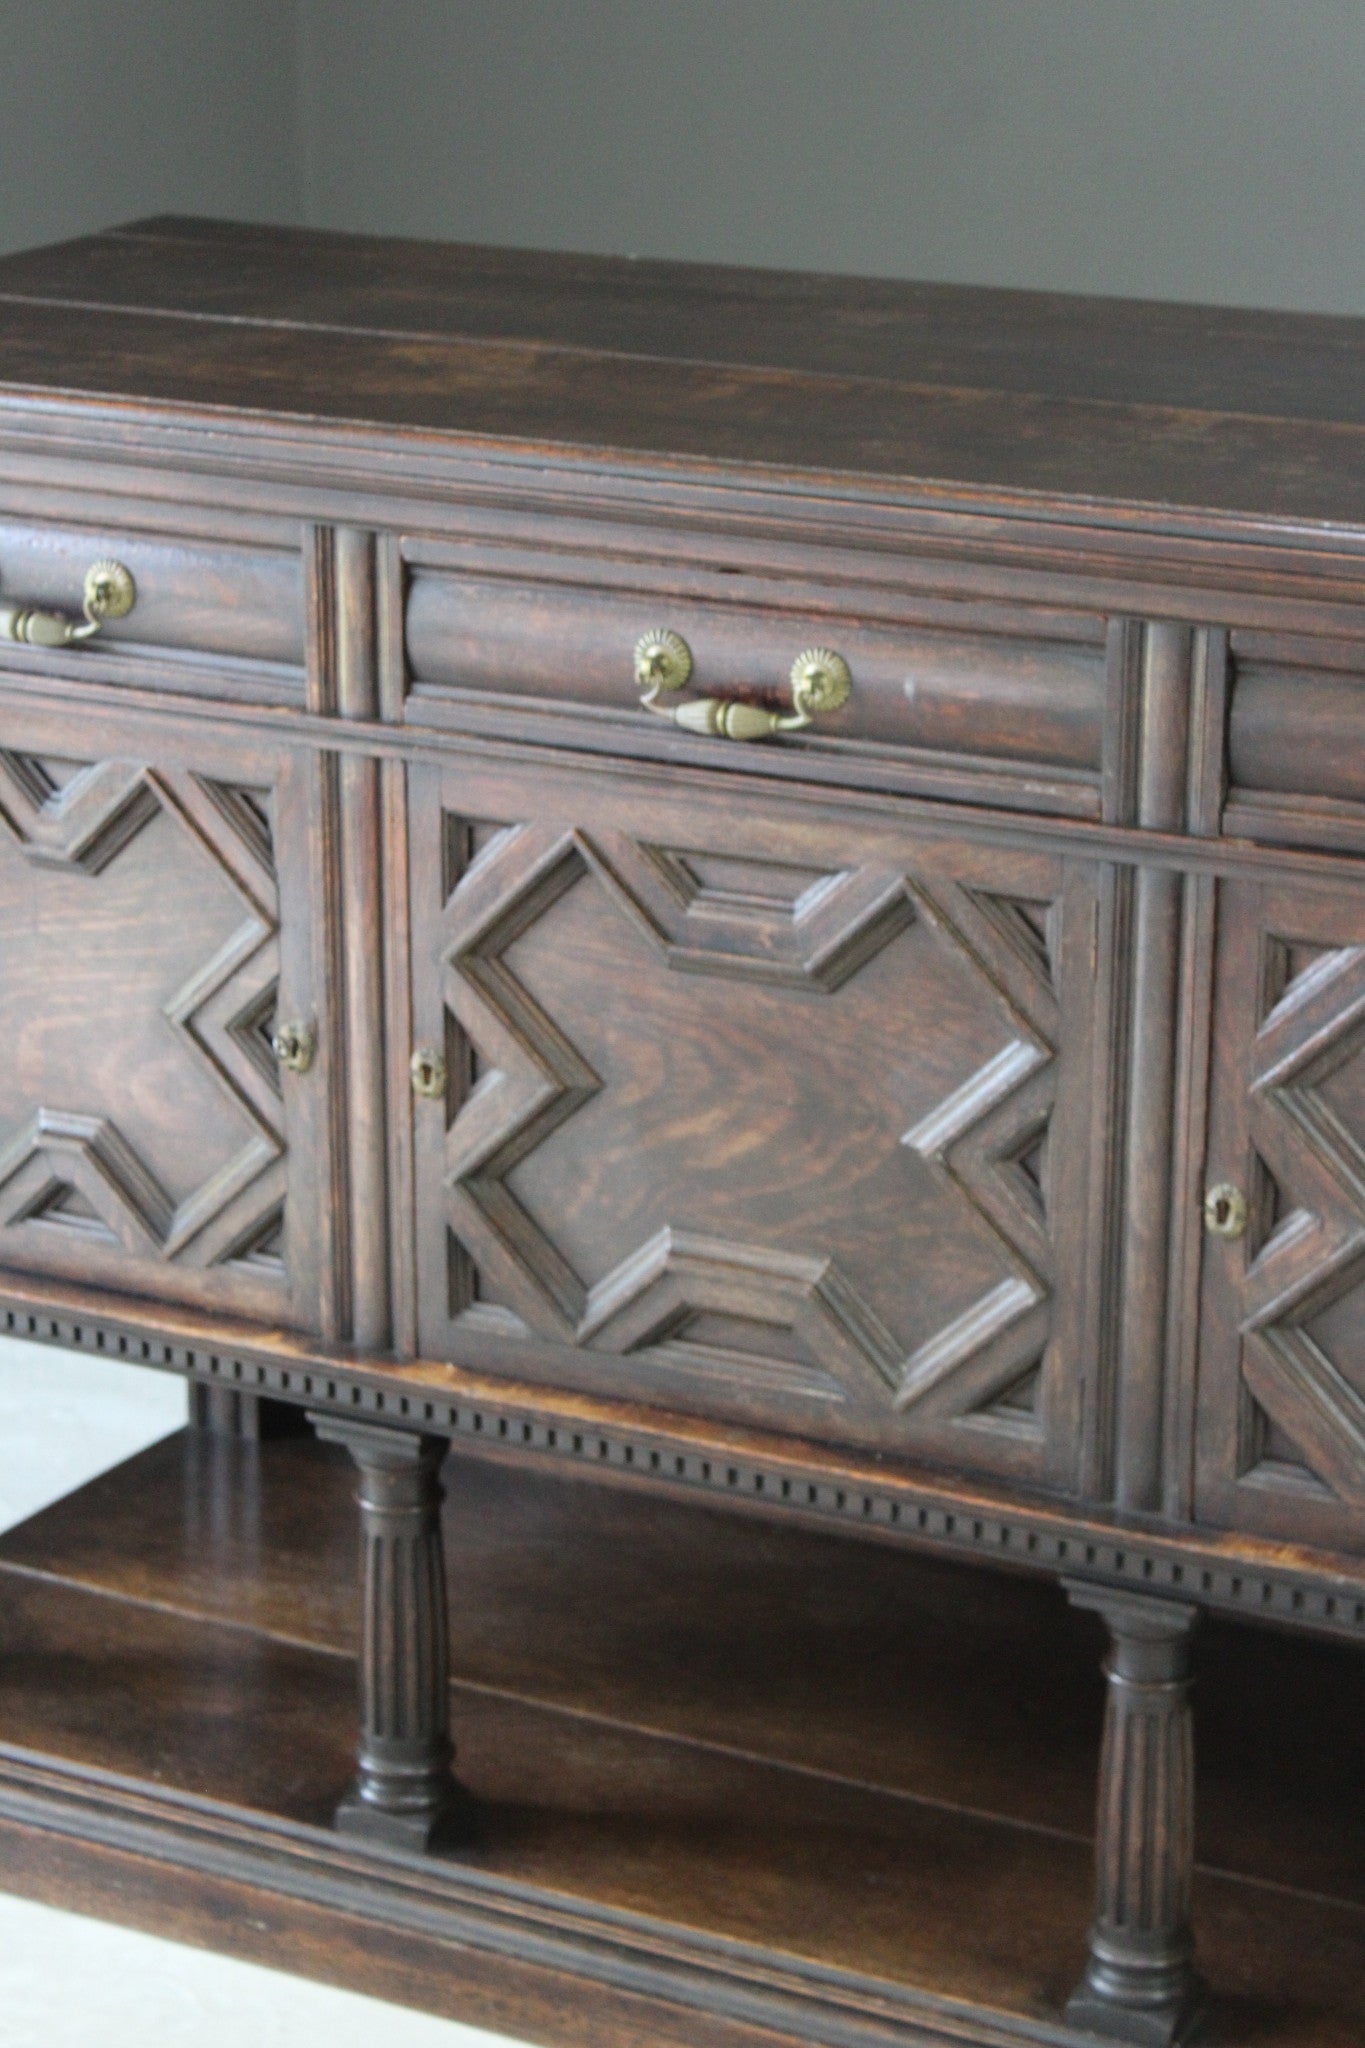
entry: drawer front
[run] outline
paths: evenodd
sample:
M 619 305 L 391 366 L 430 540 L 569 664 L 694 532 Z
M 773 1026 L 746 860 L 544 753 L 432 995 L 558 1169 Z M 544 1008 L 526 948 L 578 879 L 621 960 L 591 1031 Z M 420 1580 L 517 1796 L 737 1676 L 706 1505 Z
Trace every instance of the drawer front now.
M 791 711 L 791 665 L 806 649 L 831 649 L 848 664 L 853 684 L 844 704 L 818 714 L 804 731 L 753 744 L 722 738 L 689 741 L 713 758 L 759 752 L 758 773 L 789 769 L 825 780 L 891 786 L 947 799 L 1076 816 L 1098 816 L 1105 692 L 1104 622 L 1088 614 L 915 601 L 900 591 L 819 587 L 797 579 L 565 557 L 538 560 L 526 550 L 502 564 L 495 552 L 407 544 L 406 619 L 407 721 L 477 730 L 496 716 L 502 729 L 587 749 L 660 753 L 689 743 L 685 735 L 642 708 L 632 652 L 644 633 L 663 628 L 679 636 L 692 658 L 687 689 L 658 699 L 664 711 L 704 696 Z
M 1225 830 L 1233 836 L 1359 853 L 1365 841 L 1365 637 L 1328 639 L 1283 633 L 1243 631 L 1232 633 Z
M 85 576 L 96 561 L 120 562 L 133 577 L 136 598 L 127 616 L 108 618 L 96 636 L 61 656 L 103 681 L 163 689 L 173 694 L 227 695 L 252 701 L 303 703 L 305 658 L 305 600 L 302 552 L 113 526 L 87 528 L 0 519 L 0 606 L 32 606 L 80 619 Z M 54 654 L 0 640 L 5 657 L 42 667 L 53 664 Z
M 430 1098 L 414 1102 L 422 1353 L 535 1380 L 1071 1488 L 1078 1470 L 1084 1312 L 1091 1291 L 1085 1226 L 1095 872 L 1044 855 L 917 840 L 898 828 L 774 798 L 760 788 L 680 790 L 679 780 L 453 766 L 410 771 L 414 1034 Z
M 29 712 L 0 722 L 0 1248 L 0 1266 L 309 1328 L 316 1326 L 327 1120 L 320 1107 L 325 1054 L 306 1075 L 282 1071 L 270 1044 L 278 1011 L 309 1017 L 315 983 L 308 844 L 313 769 L 289 751 L 228 748 L 124 719 L 116 731 L 98 716 L 82 720 L 77 737 L 67 719 Z
M 1205 1236 L 1197 1449 L 1197 1512 L 1206 1522 L 1356 1553 L 1365 1552 L 1365 894 L 1236 882 L 1222 890 L 1216 985 L 1216 1025 L 1206 1182 L 1239 1190 L 1248 1205 L 1244 1230 Z

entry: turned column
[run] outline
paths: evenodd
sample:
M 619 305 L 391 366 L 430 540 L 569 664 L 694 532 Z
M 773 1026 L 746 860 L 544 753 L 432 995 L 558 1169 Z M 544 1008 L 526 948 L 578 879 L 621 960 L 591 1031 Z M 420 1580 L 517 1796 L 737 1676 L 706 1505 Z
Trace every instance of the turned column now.
M 459 1831 L 467 1816 L 468 1797 L 452 1775 L 448 1715 L 448 1660 L 446 1594 L 440 1523 L 440 1466 L 448 1445 L 442 1439 L 321 1414 L 311 1416 L 321 1440 L 344 1444 L 357 1466 L 361 1546 L 362 1620 L 360 1662 L 360 1736 L 357 1780 L 336 1811 L 337 1829 L 395 1846 L 423 1850 Z
M 1197 1609 L 1174 1602 L 1065 1581 L 1072 1604 L 1100 1613 L 1109 1628 L 1108 1691 L 1100 1772 L 1096 1852 L 1097 1894 L 1089 1964 L 1067 2008 L 1068 2021 L 1099 2035 L 1149 2048 L 1168 2048 L 1188 2038 L 1201 2011 L 1201 1985 L 1195 1972 L 1191 1911 L 1193 1856 L 1193 1737 L 1190 1701 L 1190 1646 Z

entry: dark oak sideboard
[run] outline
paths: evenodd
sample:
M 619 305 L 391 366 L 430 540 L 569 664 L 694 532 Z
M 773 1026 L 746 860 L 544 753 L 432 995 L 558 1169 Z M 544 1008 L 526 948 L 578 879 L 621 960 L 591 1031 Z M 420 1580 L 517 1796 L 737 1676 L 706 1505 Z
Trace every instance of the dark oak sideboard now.
M 159 219 L 0 264 L 0 1329 L 186 1373 L 204 1425 L 249 1434 L 285 1403 L 357 1463 L 365 1575 L 359 1768 L 336 1825 L 377 1857 L 455 1856 L 471 1816 L 449 1758 L 439 1467 L 450 1444 L 1059 1579 L 1111 1632 L 1090 1966 L 1067 2009 L 1008 2038 L 1174 2043 L 1206 2016 L 1192 1922 L 1191 1638 L 1203 1609 L 1361 1642 L 1365 1608 L 1365 322 L 415 244 Z

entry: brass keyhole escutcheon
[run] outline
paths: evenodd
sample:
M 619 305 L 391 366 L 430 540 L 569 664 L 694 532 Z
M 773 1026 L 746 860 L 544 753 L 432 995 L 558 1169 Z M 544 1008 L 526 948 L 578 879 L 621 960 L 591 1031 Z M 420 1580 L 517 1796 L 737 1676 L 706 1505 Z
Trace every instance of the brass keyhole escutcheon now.
M 1205 1196 L 1204 1207 L 1205 1226 L 1210 1234 L 1229 1239 L 1239 1239 L 1245 1231 L 1248 1219 L 1248 1203 L 1242 1191 L 1231 1183 L 1221 1183 L 1209 1188 Z
M 439 1052 L 431 1048 L 419 1048 L 413 1053 L 410 1064 L 410 1073 L 413 1090 L 418 1096 L 429 1099 L 443 1099 L 447 1089 L 448 1078 L 446 1061 Z
M 281 1066 L 294 1073 L 306 1073 L 313 1064 L 316 1050 L 315 1033 L 309 1024 L 299 1019 L 280 1023 L 272 1033 L 271 1046 Z

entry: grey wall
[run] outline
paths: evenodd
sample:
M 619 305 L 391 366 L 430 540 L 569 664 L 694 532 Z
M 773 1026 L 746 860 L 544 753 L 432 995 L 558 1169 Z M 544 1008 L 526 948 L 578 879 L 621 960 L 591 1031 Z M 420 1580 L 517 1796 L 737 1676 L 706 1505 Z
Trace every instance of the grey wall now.
M 25 63 L 0 73 L 0 247 L 163 207 L 410 234 L 1365 312 L 1365 0 L 383 0 L 105 0 L 0 0 L 24 19 Z M 73 53 L 95 45 L 115 51 L 111 87 L 75 97 Z
M 18 0 L 0 0 L 0 251 L 23 247 L 164 209 L 266 218 L 298 217 L 303 200 L 299 166 L 297 16 L 292 0 Z
M 307 205 L 313 222 L 487 240 L 1090 290 L 1365 310 L 1365 0 L 570 0 L 497 0 L 452 6 L 429 0 L 301 0 Z

